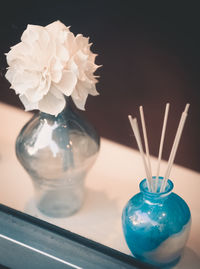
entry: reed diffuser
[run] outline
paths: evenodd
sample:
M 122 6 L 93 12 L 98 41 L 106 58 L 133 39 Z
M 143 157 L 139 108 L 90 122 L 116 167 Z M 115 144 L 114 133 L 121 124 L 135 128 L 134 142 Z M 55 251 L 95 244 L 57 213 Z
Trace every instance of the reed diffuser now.
M 167 168 L 164 176 L 160 176 L 160 167 L 168 117 L 170 104 L 167 102 L 165 110 L 159 149 L 156 175 L 152 177 L 152 171 L 151 167 L 148 142 L 144 116 L 143 107 L 139 107 L 145 146 L 145 154 L 143 149 L 142 142 L 138 126 L 137 120 L 130 115 L 128 116 L 143 162 L 146 174 L 146 179 L 143 179 L 140 184 L 140 192 L 131 198 L 123 209 L 122 220 L 124 235 L 129 248 L 134 256 L 141 260 L 157 266 L 166 267 L 176 264 L 180 258 L 182 252 L 188 238 L 191 224 L 191 216 L 189 208 L 185 201 L 179 196 L 172 192 L 173 188 L 173 183 L 169 178 L 184 126 L 190 104 L 186 104 L 185 108 L 181 116 L 169 158 Z

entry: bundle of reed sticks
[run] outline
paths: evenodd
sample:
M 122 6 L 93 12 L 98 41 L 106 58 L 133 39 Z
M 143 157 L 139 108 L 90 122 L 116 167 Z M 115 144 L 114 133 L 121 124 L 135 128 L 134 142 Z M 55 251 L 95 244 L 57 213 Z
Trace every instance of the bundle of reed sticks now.
M 158 157 L 158 161 L 156 175 L 155 177 L 152 177 L 152 172 L 150 158 L 148 142 L 145 122 L 144 115 L 143 106 L 139 107 L 141 121 L 144 140 L 146 155 L 144 152 L 141 138 L 137 121 L 138 120 L 130 115 L 128 116 L 133 132 L 135 136 L 138 147 L 141 155 L 145 170 L 148 190 L 151 192 L 164 192 L 167 184 L 174 161 L 177 150 L 180 140 L 185 122 L 188 114 L 189 104 L 186 104 L 184 111 L 182 113 L 177 130 L 172 147 L 171 152 L 169 157 L 166 171 L 160 187 L 158 189 L 158 184 L 162 154 L 164 142 L 167 123 L 169 111 L 170 104 L 168 102 L 166 105 L 162 129 L 159 150 Z

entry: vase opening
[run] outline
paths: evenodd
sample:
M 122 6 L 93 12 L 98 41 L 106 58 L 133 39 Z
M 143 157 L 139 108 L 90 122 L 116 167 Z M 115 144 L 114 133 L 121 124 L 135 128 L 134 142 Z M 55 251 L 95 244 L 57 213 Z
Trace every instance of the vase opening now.
M 160 176 L 158 179 L 158 185 L 157 192 L 152 192 L 148 190 L 147 181 L 148 180 L 144 179 L 140 182 L 139 188 L 140 186 L 140 191 L 143 193 L 144 197 L 148 199 L 148 198 L 152 200 L 153 199 L 158 200 L 166 197 L 172 192 L 174 185 L 173 183 L 169 178 L 166 185 L 165 191 L 161 192 L 160 191 L 161 186 L 164 179 L 165 178 Z M 156 178 L 157 177 L 153 176 L 152 179 L 155 180 Z

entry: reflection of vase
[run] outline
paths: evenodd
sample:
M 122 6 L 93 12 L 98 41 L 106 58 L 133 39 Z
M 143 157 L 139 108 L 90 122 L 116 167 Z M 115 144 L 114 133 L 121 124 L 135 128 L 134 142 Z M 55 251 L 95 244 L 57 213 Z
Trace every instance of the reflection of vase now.
M 152 264 L 158 266 L 171 265 L 177 263 L 188 237 L 190 229 L 191 219 L 190 211 L 187 205 L 183 199 L 174 193 L 171 192 L 173 188 L 173 184 L 169 179 L 167 184 L 166 191 L 162 193 L 150 193 L 147 188 L 146 180 L 143 180 L 140 184 L 140 190 L 141 192 L 132 197 L 124 208 L 122 218 L 124 234 L 127 243 L 134 256 L 141 260 Z M 159 186 L 160 186 L 163 178 L 159 177 Z
M 97 156 L 100 141 L 98 136 L 92 126 L 73 111 L 68 100 L 66 107 L 58 116 L 54 116 L 41 112 L 33 117 L 22 129 L 16 141 L 16 153 L 19 161 L 31 177 L 33 181 L 35 189 L 35 196 L 37 206 L 41 212 L 51 217 L 64 217 L 72 214 L 79 209 L 83 202 L 84 194 L 84 179 L 88 170 L 94 162 Z

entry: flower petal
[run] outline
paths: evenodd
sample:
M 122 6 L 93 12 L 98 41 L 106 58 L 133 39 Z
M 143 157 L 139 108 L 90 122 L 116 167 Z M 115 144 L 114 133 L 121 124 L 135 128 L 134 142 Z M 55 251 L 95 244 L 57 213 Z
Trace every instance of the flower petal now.
M 60 61 L 55 55 L 54 57 L 52 57 L 50 64 L 50 68 L 51 78 L 53 82 L 57 83 L 61 80 L 62 74 L 63 66 Z
M 67 60 L 68 62 L 69 56 L 69 52 L 65 45 L 65 42 L 69 33 L 69 29 L 62 23 L 60 21 L 56 21 L 46 26 L 45 28 L 48 32 L 51 37 L 51 40 L 55 40 L 54 41 L 56 45 L 56 55 L 62 62 L 66 63 Z
M 73 33 L 69 31 L 67 34 L 65 43 L 65 47 L 67 48 L 70 53 L 71 56 L 76 52 L 77 48 L 76 44 L 74 43 L 75 37 Z
M 13 80 L 13 79 L 16 72 L 17 71 L 13 68 L 8 68 L 8 69 L 5 75 L 6 79 L 10 82 L 11 85 Z
M 66 32 L 69 32 L 69 28 L 64 25 L 63 23 L 58 20 L 44 27 L 47 31 L 53 35 L 54 37 L 58 35 L 57 34 L 58 32 L 62 32 L 61 36 L 60 37 L 60 41 L 64 42 L 64 41 L 66 37 Z M 65 32 L 62 31 L 67 31 Z
M 36 42 L 37 40 L 43 46 L 47 46 L 49 42 L 49 37 L 48 33 L 45 28 L 45 27 L 40 26 L 36 25 L 28 25 L 26 29 L 23 33 L 21 37 L 22 42 L 30 45 Z
M 33 103 L 30 102 L 25 95 L 19 95 L 19 97 L 25 108 L 25 111 L 32 111 L 30 110 L 38 109 L 38 104 L 37 102 Z
M 37 73 L 35 72 L 30 72 L 26 71 L 22 72 L 17 72 L 16 70 L 15 74 L 12 74 L 11 88 L 15 90 L 17 94 L 23 94 L 29 89 L 34 89 L 38 86 L 39 82 L 39 77 Z M 11 70 L 9 75 L 8 73 L 9 76 L 11 76 Z
M 60 45 L 56 44 L 56 55 L 60 60 L 61 61 L 62 61 L 65 65 L 68 60 L 69 58 L 69 51 L 62 45 Z
M 85 110 L 85 105 L 88 95 L 88 93 L 86 89 L 84 88 L 79 87 L 79 86 L 78 84 L 76 88 L 73 92 L 71 96 L 72 96 L 73 101 L 77 107 L 78 108 L 82 110 Z
M 29 47 L 26 45 L 25 45 L 21 42 L 16 45 L 10 48 L 12 49 L 7 53 L 6 57 L 8 65 L 10 66 L 14 65 L 17 60 L 21 60 L 23 61 L 25 60 L 25 56 L 29 53 Z
M 77 78 L 79 75 L 78 65 L 74 62 L 73 56 L 68 62 L 66 68 L 67 66 L 67 69 L 71 70 L 75 75 L 76 73 Z
M 83 35 L 82 34 L 78 34 L 75 39 L 75 41 L 77 45 L 77 47 L 81 48 L 86 47 L 88 46 L 89 42 L 88 43 L 89 39 L 90 38 L 83 37 Z
M 74 89 L 77 82 L 77 78 L 75 74 L 71 71 L 65 70 L 64 69 L 62 77 L 59 83 L 54 83 L 54 86 L 64 94 L 67 96 L 70 96 L 72 93 Z
M 96 85 L 92 82 L 86 81 L 81 81 L 79 80 L 77 84 L 77 87 L 75 87 L 79 89 L 80 92 L 81 90 L 81 89 L 88 92 L 88 94 L 92 95 L 94 96 L 99 95 L 99 94 L 96 89 Z
M 40 80 L 37 86 L 38 87 L 32 88 L 34 87 L 30 88 L 30 87 L 26 90 L 25 94 L 27 98 L 30 102 L 37 102 L 43 98 L 48 92 L 50 88 L 51 83 L 51 79 L 49 75 L 49 74 L 44 75 L 46 76 L 42 76 L 41 75 Z
M 56 116 L 64 109 L 66 102 L 64 97 L 62 93 L 59 92 L 56 88 L 52 86 L 49 91 L 38 104 L 38 109 L 42 111 L 43 112 L 53 115 L 57 115 Z

